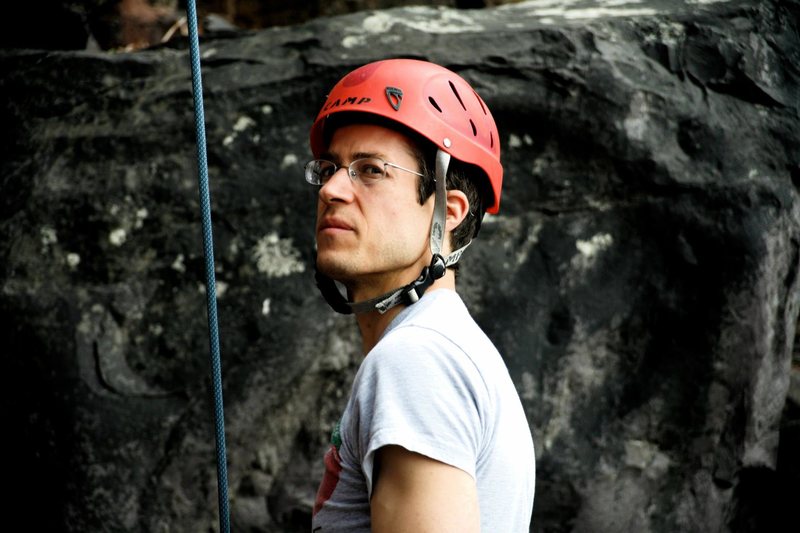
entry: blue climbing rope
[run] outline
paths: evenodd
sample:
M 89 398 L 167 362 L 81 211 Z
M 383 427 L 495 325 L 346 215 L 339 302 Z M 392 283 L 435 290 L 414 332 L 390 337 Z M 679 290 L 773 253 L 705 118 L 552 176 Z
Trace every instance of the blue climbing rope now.
M 217 474 L 220 533 L 229 533 L 230 529 L 225 434 L 218 324 L 217 320 L 216 289 L 208 169 L 207 162 L 205 129 L 196 6 L 194 0 L 187 0 L 187 15 L 189 30 L 192 83 L 194 103 L 197 149 L 198 174 L 205 257 L 206 277 L 207 310 L 215 410 Z

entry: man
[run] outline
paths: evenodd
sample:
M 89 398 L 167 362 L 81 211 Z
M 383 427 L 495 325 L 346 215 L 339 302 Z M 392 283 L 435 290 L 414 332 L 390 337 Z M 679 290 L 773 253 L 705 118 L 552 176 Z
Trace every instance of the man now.
M 366 356 L 356 376 L 350 398 L 325 457 L 325 472 L 314 509 L 313 532 L 477 532 L 520 533 L 529 531 L 535 479 L 534 453 L 530 431 L 518 396 L 500 355 L 470 316 L 455 289 L 456 263 L 479 227 L 484 211 L 498 212 L 502 177 L 497 129 L 485 103 L 463 78 L 440 66 L 416 60 L 388 60 L 368 64 L 350 73 L 334 87 L 310 131 L 313 159 L 305 167 L 305 180 L 319 187 L 316 230 L 318 287 L 336 311 L 355 314 Z M 342 296 L 336 282 L 347 291 Z

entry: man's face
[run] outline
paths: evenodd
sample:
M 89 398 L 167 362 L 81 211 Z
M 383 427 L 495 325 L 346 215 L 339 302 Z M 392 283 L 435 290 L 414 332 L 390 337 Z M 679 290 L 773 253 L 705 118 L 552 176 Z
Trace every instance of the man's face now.
M 386 167 L 387 178 L 368 185 L 350 179 L 346 167 L 354 160 L 366 157 L 376 157 L 415 171 L 419 171 L 411 141 L 405 136 L 395 131 L 375 125 L 348 125 L 340 128 L 334 133 L 327 152 L 320 157 L 342 166 L 319 190 L 316 231 L 317 249 L 317 267 L 324 274 L 345 284 L 351 292 L 351 297 L 361 301 L 400 287 L 416 279 L 430 260 L 428 239 L 433 207 L 432 196 L 421 206 L 417 199 L 417 175 L 390 166 Z

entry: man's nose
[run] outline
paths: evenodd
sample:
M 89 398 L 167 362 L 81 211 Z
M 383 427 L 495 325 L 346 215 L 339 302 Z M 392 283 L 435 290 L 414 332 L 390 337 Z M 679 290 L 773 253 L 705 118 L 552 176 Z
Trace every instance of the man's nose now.
M 345 202 L 352 201 L 354 192 L 353 181 L 350 177 L 348 167 L 341 167 L 336 170 L 324 184 L 320 187 L 319 192 L 320 199 L 327 203 L 338 201 Z

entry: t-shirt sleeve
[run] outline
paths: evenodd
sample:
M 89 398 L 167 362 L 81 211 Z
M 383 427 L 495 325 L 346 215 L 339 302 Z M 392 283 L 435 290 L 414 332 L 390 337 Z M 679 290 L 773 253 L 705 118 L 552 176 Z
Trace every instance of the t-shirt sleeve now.
M 365 359 L 354 386 L 355 411 L 359 454 L 370 498 L 372 491 L 372 480 L 375 451 L 386 445 L 396 445 L 458 468 L 476 478 L 476 465 L 484 438 L 486 394 L 485 385 L 475 365 L 464 352 L 438 332 L 416 326 L 398 328 L 390 332 Z

